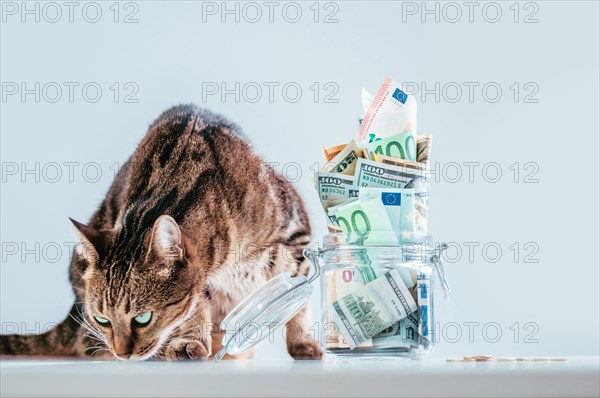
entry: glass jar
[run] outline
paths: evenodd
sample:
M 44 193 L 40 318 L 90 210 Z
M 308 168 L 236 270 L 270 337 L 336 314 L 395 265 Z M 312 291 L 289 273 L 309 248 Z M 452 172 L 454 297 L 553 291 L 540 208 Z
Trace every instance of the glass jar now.
M 422 359 L 433 351 L 434 340 L 434 292 L 432 288 L 436 277 L 439 277 L 446 300 L 450 291 L 440 258 L 447 245 L 433 243 L 431 237 L 423 237 L 412 242 L 394 246 L 379 245 L 378 237 L 344 233 L 335 233 L 324 236 L 322 249 L 305 251 L 305 255 L 314 265 L 316 269 L 320 268 L 322 300 L 321 346 L 328 356 L 340 359 L 349 358 L 399 358 Z

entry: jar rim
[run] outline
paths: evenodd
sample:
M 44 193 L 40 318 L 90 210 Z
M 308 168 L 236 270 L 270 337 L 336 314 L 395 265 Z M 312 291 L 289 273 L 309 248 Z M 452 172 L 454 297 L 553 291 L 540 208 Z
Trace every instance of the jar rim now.
M 332 233 L 324 235 L 323 240 L 323 246 L 322 251 L 346 249 L 348 250 L 369 248 L 370 249 L 381 249 L 390 250 L 397 249 L 408 250 L 421 253 L 430 253 L 435 254 L 440 252 L 440 248 L 446 247 L 446 244 L 441 242 L 435 242 L 432 235 L 418 234 L 414 234 L 409 238 L 397 244 L 380 244 L 376 238 L 369 243 L 369 237 L 377 237 L 377 231 L 373 231 L 369 234 L 359 234 L 354 232 L 348 233 L 343 232 L 339 233 Z

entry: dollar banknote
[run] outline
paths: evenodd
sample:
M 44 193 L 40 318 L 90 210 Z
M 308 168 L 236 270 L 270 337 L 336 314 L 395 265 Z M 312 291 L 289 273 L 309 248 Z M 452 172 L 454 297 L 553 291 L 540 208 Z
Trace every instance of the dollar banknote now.
M 415 180 L 425 178 L 422 170 L 404 167 L 400 167 L 371 160 L 359 159 L 356 168 L 354 178 L 354 184 L 360 187 L 374 187 L 397 188 L 404 188 Z
M 320 172 L 316 174 L 316 186 L 321 201 L 325 209 L 327 202 L 342 199 L 350 199 L 352 195 L 357 196 L 357 188 L 354 184 L 354 177 L 343 174 L 327 172 Z
M 359 287 L 350 293 L 340 298 L 331 305 L 330 310 L 338 331 L 345 337 L 351 350 L 373 337 L 412 314 L 417 310 L 417 305 L 396 269 L 392 269 L 363 286 Z
M 397 348 L 401 347 L 408 348 L 418 346 L 419 340 L 419 331 L 418 312 L 414 312 L 398 322 L 389 327 L 382 332 L 372 338 L 373 347 L 378 348 Z
M 335 293 L 335 298 L 330 304 L 332 305 L 339 298 L 344 297 L 366 284 L 360 275 L 358 269 L 354 268 L 344 268 L 342 269 L 336 269 L 334 273 Z M 350 346 L 348 343 L 347 338 L 340 334 L 338 344 L 339 348 L 349 348 Z M 366 347 L 373 347 L 372 339 L 367 339 L 357 346 L 361 348 Z
M 339 153 L 321 169 L 321 172 L 333 172 L 353 176 L 357 160 L 358 159 L 363 157 L 363 151 L 353 139 L 352 141 L 345 146 Z
M 412 169 L 418 171 L 420 171 L 419 175 L 426 176 L 426 171 L 427 169 L 425 164 L 423 163 L 402 159 L 384 155 L 374 155 L 373 160 L 381 163 L 398 167 L 403 168 Z
M 338 297 L 343 297 L 376 278 L 376 273 L 381 276 L 384 272 L 380 269 L 371 269 L 370 272 L 361 272 L 360 268 L 372 268 L 369 266 L 354 268 L 347 268 L 337 269 L 324 275 L 325 279 L 326 299 L 326 303 L 329 307 L 336 301 Z M 357 348 L 367 348 L 371 347 L 382 348 L 392 348 L 417 346 L 418 340 L 418 312 L 409 315 L 405 318 L 385 329 L 385 330 L 360 344 Z M 340 335 L 335 327 L 327 327 L 326 344 L 328 348 L 349 348 L 347 340 L 343 335 Z M 397 268 L 406 285 L 406 280 L 402 274 L 402 271 L 410 275 L 409 271 L 402 268 Z M 332 318 L 331 312 L 327 312 L 327 321 L 329 326 Z M 409 287 L 409 290 L 414 284 L 411 279 Z M 413 295 L 415 301 L 417 297 Z

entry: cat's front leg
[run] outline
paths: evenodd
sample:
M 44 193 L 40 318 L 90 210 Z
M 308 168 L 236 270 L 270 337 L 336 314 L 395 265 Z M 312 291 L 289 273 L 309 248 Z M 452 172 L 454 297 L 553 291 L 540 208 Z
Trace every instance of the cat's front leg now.
M 288 353 L 295 359 L 300 360 L 317 360 L 322 358 L 322 351 L 318 342 L 315 341 L 312 335 L 310 327 L 311 325 L 311 320 L 309 303 L 307 303 L 302 310 L 287 322 L 286 327 L 286 340 Z
M 188 360 L 206 360 L 211 355 L 212 341 L 211 335 L 212 327 L 210 318 L 210 314 L 207 307 L 197 311 L 196 315 L 184 323 L 170 340 L 164 350 L 164 359 L 169 361 Z

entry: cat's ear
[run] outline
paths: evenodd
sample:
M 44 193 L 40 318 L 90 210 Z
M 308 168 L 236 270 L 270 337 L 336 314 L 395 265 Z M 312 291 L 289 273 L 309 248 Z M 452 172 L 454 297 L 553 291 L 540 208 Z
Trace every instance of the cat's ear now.
M 95 229 L 70 218 L 69 219 L 77 232 L 78 232 L 80 239 L 80 243 L 76 251 L 90 264 L 94 265 L 98 264 L 99 258 L 104 249 L 104 238 L 103 234 Z
M 155 222 L 152 231 L 149 250 L 155 254 L 160 258 L 170 262 L 183 259 L 184 255 L 184 246 L 181 231 L 176 221 L 171 216 L 165 215 L 161 215 Z

